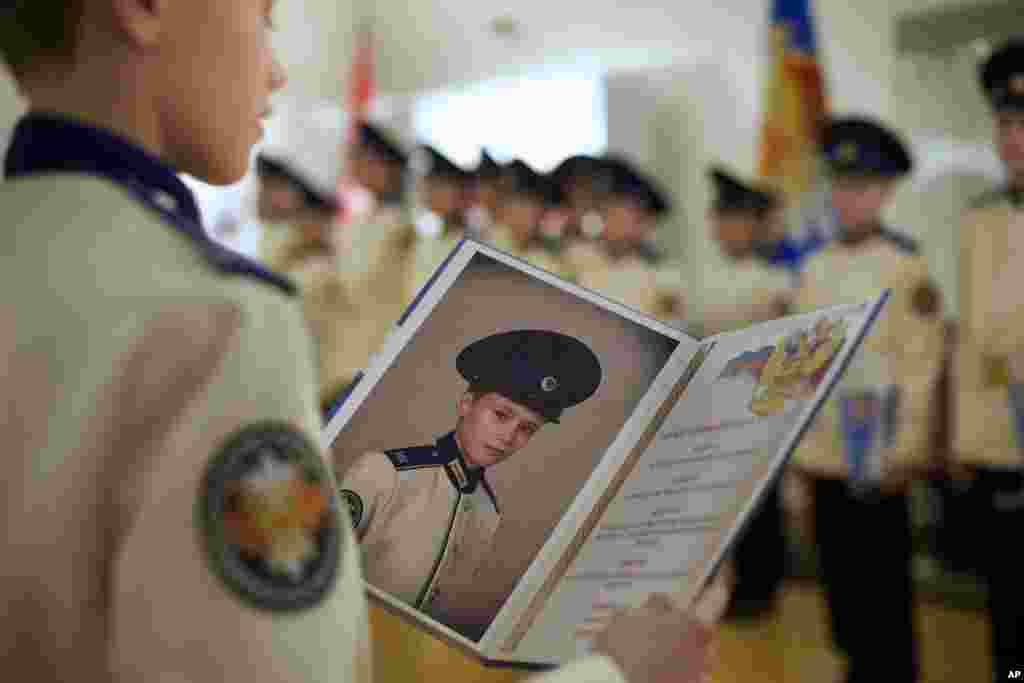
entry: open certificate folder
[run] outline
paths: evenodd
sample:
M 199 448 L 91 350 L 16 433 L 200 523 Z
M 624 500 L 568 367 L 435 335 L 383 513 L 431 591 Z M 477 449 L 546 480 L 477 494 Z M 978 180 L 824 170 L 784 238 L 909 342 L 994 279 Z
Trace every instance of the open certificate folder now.
M 493 664 L 553 667 L 584 653 L 589 646 L 583 627 L 595 611 L 641 604 L 651 592 L 674 592 L 689 604 L 701 594 L 872 327 L 889 293 L 854 306 L 838 306 L 700 339 L 576 286 L 484 244 L 465 239 L 435 273 L 325 429 L 322 440 L 331 455 L 361 543 L 369 593 L 374 600 Z M 497 435 L 504 413 L 528 426 L 519 436 Z

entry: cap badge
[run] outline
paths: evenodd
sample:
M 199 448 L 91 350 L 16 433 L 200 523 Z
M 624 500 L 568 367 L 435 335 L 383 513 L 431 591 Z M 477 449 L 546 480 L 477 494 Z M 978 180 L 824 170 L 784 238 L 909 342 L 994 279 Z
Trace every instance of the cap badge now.
M 541 389 L 545 392 L 550 392 L 555 390 L 559 385 L 558 381 L 555 377 L 551 376 L 547 376 L 542 379 L 541 384 Z

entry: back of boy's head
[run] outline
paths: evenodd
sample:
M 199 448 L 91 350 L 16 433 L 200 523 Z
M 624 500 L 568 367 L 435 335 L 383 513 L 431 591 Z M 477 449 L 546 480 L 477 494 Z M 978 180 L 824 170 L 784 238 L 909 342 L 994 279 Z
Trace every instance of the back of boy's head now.
M 75 40 L 81 20 L 85 0 L 0 0 L 0 59 L 10 71 L 16 82 L 22 84 L 36 71 L 48 71 L 60 65 L 69 63 L 74 56 Z

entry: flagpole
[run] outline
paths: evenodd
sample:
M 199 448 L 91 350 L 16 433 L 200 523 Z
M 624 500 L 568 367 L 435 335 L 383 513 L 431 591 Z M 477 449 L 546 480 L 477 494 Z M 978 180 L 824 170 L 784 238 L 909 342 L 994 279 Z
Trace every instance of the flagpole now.
M 373 23 L 368 10 L 357 8 L 353 21 L 352 48 L 349 72 L 342 95 L 346 126 L 341 140 L 339 152 L 339 175 L 336 189 L 340 200 L 336 219 L 338 223 L 345 224 L 351 217 L 350 212 L 345 205 L 344 198 L 351 185 L 351 181 L 348 165 L 349 151 L 357 141 L 359 126 L 368 120 L 373 98 L 375 94 L 375 59 Z
M 790 225 L 802 225 L 806 219 L 820 219 L 825 188 L 825 177 L 819 152 L 820 136 L 828 111 L 827 92 L 812 10 L 812 0 L 771 0 L 768 30 L 766 35 L 767 67 L 763 89 L 762 123 L 758 150 L 757 173 L 763 182 L 777 191 L 785 200 Z

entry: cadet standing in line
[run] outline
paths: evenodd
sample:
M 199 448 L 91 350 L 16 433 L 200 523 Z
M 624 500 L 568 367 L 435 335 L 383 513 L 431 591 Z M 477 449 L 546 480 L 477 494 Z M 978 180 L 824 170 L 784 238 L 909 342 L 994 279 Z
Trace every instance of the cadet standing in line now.
M 603 232 L 603 221 L 601 210 L 610 185 L 609 169 L 602 159 L 586 155 L 574 155 L 561 162 L 550 174 L 551 179 L 558 187 L 562 200 L 561 210 L 566 213 L 565 222 L 561 239 L 562 246 L 567 246 L 579 240 L 596 240 Z
M 486 477 L 486 469 L 516 455 L 546 423 L 558 423 L 564 411 L 588 399 L 599 388 L 602 372 L 598 357 L 581 341 L 560 333 L 539 330 L 522 330 L 491 335 L 472 343 L 457 355 L 455 366 L 469 385 L 458 401 L 456 427 L 431 445 L 367 453 L 355 461 L 341 477 L 342 498 L 348 503 L 364 557 L 363 567 L 369 583 L 445 623 L 451 624 L 450 615 L 460 607 L 459 598 L 467 592 L 484 557 L 493 552 L 492 541 L 500 521 L 500 506 Z
M 714 167 L 709 172 L 717 196 L 709 212 L 709 218 L 714 231 L 714 237 L 729 265 L 728 274 L 729 287 L 715 291 L 699 315 L 703 335 L 707 336 L 743 328 L 752 324 L 781 317 L 790 309 L 795 280 L 783 268 L 767 266 L 759 257 L 755 249 L 760 237 L 765 233 L 773 211 L 777 210 L 778 202 L 774 195 L 749 185 L 722 168 Z
M 498 248 L 565 279 L 570 273 L 553 246 L 541 238 L 541 222 L 547 211 L 558 204 L 559 196 L 557 186 L 545 176 L 539 173 L 520 160 L 515 160 L 504 168 L 502 189 L 498 197 L 494 224 L 488 241 Z
M 21 294 L 4 302 L 0 344 L 8 411 L 0 432 L 7 449 L 0 507 L 6 532 L 0 543 L 0 611 L 14 628 L 0 629 L 0 670 L 33 682 L 173 680 L 372 681 L 363 582 L 349 515 L 338 503 L 335 479 L 320 450 L 311 350 L 290 282 L 206 236 L 194 198 L 178 173 L 223 186 L 244 176 L 272 94 L 285 80 L 270 48 L 272 3 L 241 0 L 176 2 L 13 0 L 0 8 L 0 56 L 30 106 L 18 124 L 5 160 L 0 202 L 6 222 L 0 278 L 7 291 Z M 706 636 L 687 614 L 656 602 L 615 619 L 598 642 L 603 655 L 584 658 L 540 681 L 699 681 L 706 662 Z
M 582 286 L 652 316 L 662 318 L 680 318 L 683 301 L 681 279 L 677 269 L 663 266 L 663 259 L 652 247 L 650 240 L 657 221 L 669 212 L 669 204 L 662 192 L 627 161 L 620 159 L 609 159 L 604 162 L 609 178 L 608 192 L 602 205 L 603 235 L 599 242 L 574 241 L 565 247 L 564 256 L 574 280 Z
M 417 150 L 418 199 L 416 223 L 417 237 L 414 243 L 407 279 L 406 300 L 411 302 L 448 255 L 467 234 L 464 212 L 468 185 L 470 181 L 468 173 L 432 147 L 424 146 Z
M 469 197 L 467 201 L 468 206 L 465 219 L 468 233 L 473 237 L 486 240 L 494 223 L 500 191 L 503 167 L 490 156 L 485 148 L 481 154 L 481 159 L 475 170 L 471 173 Z
M 295 162 L 272 152 L 258 154 L 256 165 L 258 183 L 257 214 L 262 227 L 261 258 L 273 271 L 285 272 L 314 253 L 321 254 L 329 250 L 329 224 L 338 210 L 338 201 L 333 195 L 314 186 L 300 171 Z
M 260 153 L 257 161 L 260 183 L 258 205 L 263 228 L 263 261 L 273 270 L 289 277 L 297 287 L 302 306 L 304 319 L 315 345 L 321 415 L 325 416 L 336 396 L 350 384 L 369 356 L 367 330 L 347 329 L 357 310 L 339 270 L 339 249 L 336 221 L 338 202 L 333 193 L 322 189 L 327 182 L 314 183 L 311 179 L 314 170 L 294 160 L 286 160 L 283 149 L 279 158 Z M 360 357 L 352 358 L 357 352 L 363 352 Z
M 915 637 L 910 525 L 907 491 L 910 481 L 924 474 L 929 464 L 931 423 L 938 417 L 933 409 L 942 358 L 942 323 L 939 314 L 939 295 L 924 259 L 913 239 L 884 227 L 881 215 L 898 183 L 913 168 L 909 152 L 896 134 L 869 118 L 835 118 L 825 130 L 824 153 L 830 170 L 832 203 L 836 210 L 840 230 L 836 240 L 806 261 L 794 303 L 799 313 L 826 306 L 863 302 L 886 287 L 893 290 L 874 331 L 865 341 L 862 356 L 853 363 L 796 453 L 792 462 L 813 481 L 816 538 L 834 642 L 846 656 L 848 682 L 871 681 L 913 682 L 919 679 L 917 641 Z M 862 427 L 872 431 L 879 446 L 880 469 L 874 476 L 861 476 L 855 436 Z M 866 411 L 867 424 L 859 426 L 855 408 Z M 895 394 L 877 391 L 887 385 Z
M 791 274 L 781 267 L 765 264 L 757 255 L 756 246 L 779 207 L 775 195 L 746 183 L 721 167 L 714 167 L 708 172 L 717 196 L 708 214 L 716 239 L 728 263 L 726 274 L 728 286 L 714 291 L 700 314 L 695 314 L 701 324 L 703 336 L 742 328 L 752 324 L 781 317 L 791 309 L 794 280 Z M 773 608 L 776 592 L 786 573 L 786 538 L 777 485 L 765 499 L 736 548 L 733 558 L 735 584 L 728 616 L 735 618 L 762 617 Z
M 993 680 L 1006 680 L 1010 670 L 1024 668 L 1024 596 L 1019 569 L 1003 549 L 1012 546 L 1024 519 L 1024 383 L 1024 311 L 1020 299 L 1021 276 L 1024 264 L 1024 39 L 1016 38 L 995 51 L 980 67 L 980 81 L 993 113 L 995 147 L 1007 172 L 1007 184 L 979 198 L 964 214 L 959 237 L 960 328 L 953 376 L 954 436 L 953 451 L 958 462 L 966 467 L 981 503 L 971 516 L 979 542 L 972 544 L 980 557 L 974 558 L 988 584 L 988 608 L 991 624 Z M 985 539 L 986 531 L 1005 529 L 1008 535 L 997 531 Z
M 323 273 L 321 284 L 324 305 L 321 315 L 325 329 L 323 358 L 326 381 L 324 388 L 323 401 L 328 419 L 371 359 L 382 347 L 405 307 L 407 270 L 415 238 L 415 230 L 410 219 L 405 190 L 408 159 L 404 151 L 380 126 L 362 122 L 356 129 L 357 134 L 348 159 L 348 171 L 351 178 L 371 196 L 371 207 L 367 215 L 354 215 L 350 221 L 337 230 L 333 267 Z

